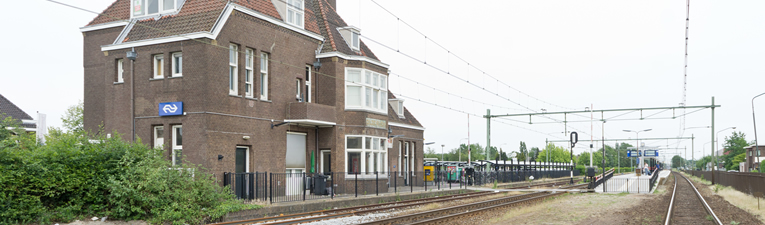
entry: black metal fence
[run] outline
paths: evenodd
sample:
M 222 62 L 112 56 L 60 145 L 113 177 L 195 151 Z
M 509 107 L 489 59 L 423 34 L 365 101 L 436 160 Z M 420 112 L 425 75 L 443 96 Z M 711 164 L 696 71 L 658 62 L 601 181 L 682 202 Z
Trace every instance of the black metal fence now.
M 243 173 L 231 173 L 225 172 L 223 178 L 224 186 L 228 186 L 231 190 L 239 199 L 254 200 L 259 200 L 266 201 L 268 196 L 267 187 L 267 172 Z
M 761 173 L 741 172 L 710 171 L 683 171 L 694 176 L 700 177 L 706 180 L 712 181 L 712 175 L 714 172 L 714 179 L 716 184 L 719 184 L 732 187 L 737 190 L 750 195 L 754 195 L 754 193 L 765 193 L 765 174 Z
M 239 199 L 275 202 L 287 202 L 344 197 L 355 197 L 367 195 L 378 195 L 384 193 L 392 193 L 465 188 L 469 186 L 490 184 L 495 182 L 502 183 L 528 181 L 532 175 L 535 179 L 546 178 L 557 178 L 570 176 L 570 171 L 566 170 L 534 171 L 517 170 L 511 171 L 481 171 L 469 172 L 464 170 L 460 171 L 427 171 L 352 173 L 339 172 L 325 173 L 268 173 L 264 172 L 246 173 L 224 173 L 223 182 Z M 574 176 L 578 176 L 580 171 L 574 171 Z

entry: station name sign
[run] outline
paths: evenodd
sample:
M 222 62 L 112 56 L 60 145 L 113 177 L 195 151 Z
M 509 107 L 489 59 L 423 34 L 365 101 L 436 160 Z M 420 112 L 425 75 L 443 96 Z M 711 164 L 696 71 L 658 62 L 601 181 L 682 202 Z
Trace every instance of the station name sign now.
M 183 102 L 167 102 L 163 103 L 159 103 L 159 107 L 158 108 L 159 112 L 158 115 L 161 116 L 170 116 L 183 115 Z

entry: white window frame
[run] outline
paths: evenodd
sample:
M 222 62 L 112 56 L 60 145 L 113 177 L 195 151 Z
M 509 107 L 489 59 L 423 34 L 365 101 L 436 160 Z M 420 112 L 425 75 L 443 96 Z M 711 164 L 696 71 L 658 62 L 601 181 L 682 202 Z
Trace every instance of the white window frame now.
M 351 68 L 349 67 L 345 69 L 345 94 L 345 110 L 357 110 L 368 111 L 387 115 L 388 111 L 387 105 L 388 103 L 387 94 L 387 75 L 381 74 L 370 70 L 359 68 Z M 357 106 L 349 104 L 348 99 L 348 87 L 361 87 L 361 104 Z M 356 71 L 360 72 L 360 82 L 355 82 L 347 79 L 350 71 Z M 373 99 L 374 93 L 378 93 L 379 100 Z M 379 103 L 377 105 L 373 105 L 374 101 Z
M 312 68 L 310 65 L 306 65 L 306 74 L 305 81 L 304 81 L 306 88 L 306 90 L 305 97 L 306 95 L 305 102 L 312 102 L 312 93 L 311 86 L 313 78 L 311 77 L 312 75 Z
M 261 53 L 260 64 L 260 82 L 261 86 L 260 93 L 260 98 L 263 100 L 268 100 L 269 84 L 268 85 L 269 71 L 269 54 L 264 52 Z
M 295 88 L 296 100 L 300 101 L 298 102 L 303 102 L 303 99 L 301 97 L 301 93 L 302 93 L 301 89 L 303 88 L 302 85 L 302 83 L 300 79 L 295 79 Z
M 154 144 L 154 148 L 157 148 L 164 149 L 164 126 L 160 125 L 158 126 L 154 126 L 153 129 Z M 163 131 L 163 135 L 160 137 L 157 135 L 158 133 L 157 131 L 161 129 Z M 159 141 L 160 138 L 163 140 Z
M 287 0 L 285 6 L 286 4 L 286 11 L 287 15 L 284 21 L 289 24 L 300 28 L 304 28 L 305 21 L 304 20 L 305 16 L 304 15 L 304 9 L 305 7 L 304 0 Z
M 237 95 L 238 91 L 238 46 L 234 44 L 230 44 L 229 49 L 229 95 Z
M 360 34 L 359 32 L 351 31 L 351 48 L 354 50 L 359 51 L 360 49 Z
M 396 171 L 400 178 L 401 176 L 402 178 L 402 172 L 401 174 L 403 167 L 402 169 L 403 153 L 403 142 L 401 141 L 399 141 L 399 147 L 398 162 L 397 167 L 398 167 Z
M 156 79 L 163 79 L 164 77 L 164 58 L 163 54 L 156 54 L 152 57 L 153 59 L 152 63 L 153 71 L 153 78 Z
M 180 155 L 182 155 L 182 142 L 181 145 L 177 145 L 176 136 L 177 138 L 177 128 L 181 128 L 181 141 L 183 136 L 182 131 L 182 125 L 173 125 L 172 128 L 172 133 L 171 140 L 172 144 L 171 155 L 172 161 L 171 161 L 173 166 L 180 165 L 178 164 L 183 163 L 179 161 L 182 159 L 177 159 L 176 156 L 176 151 L 180 151 Z
M 345 148 L 344 156 L 345 160 L 344 169 L 347 170 L 350 162 L 348 158 L 348 153 L 360 153 L 360 170 L 358 176 L 360 177 L 368 178 L 375 177 L 375 170 L 381 173 L 379 175 L 388 174 L 383 165 L 387 165 L 387 157 L 381 157 L 387 154 L 387 146 L 380 146 L 375 150 L 373 146 L 382 144 L 387 142 L 387 138 L 383 137 L 363 135 L 346 135 L 344 144 Z M 351 149 L 347 148 L 347 142 L 349 137 L 360 137 L 362 146 L 361 149 Z M 373 161 L 371 165 L 366 164 L 368 156 L 374 160 L 376 158 L 373 154 L 377 154 L 378 163 L 376 168 L 371 168 L 375 165 Z M 372 146 L 367 146 L 366 138 L 371 138 L 370 145 Z M 350 171 L 346 171 L 348 174 Z
M 176 52 L 171 54 L 171 76 L 174 77 L 180 77 L 182 76 L 183 66 L 183 59 L 182 52 Z M 176 66 L 178 69 L 178 71 L 176 71 Z
M 320 173 L 330 172 L 328 171 L 324 171 L 324 162 L 325 160 L 324 153 L 329 153 L 330 157 L 330 164 L 331 162 L 331 154 L 332 156 L 331 150 L 320 150 Z M 330 166 L 331 168 L 331 165 Z
M 165 10 L 164 0 L 157 0 L 158 8 L 158 12 L 149 14 L 148 11 L 148 0 L 130 0 L 130 9 L 131 9 L 129 13 L 132 18 L 138 18 L 148 16 L 158 15 L 162 14 L 171 13 L 178 11 L 185 1 L 185 0 L 180 2 L 177 0 L 172 0 L 173 7 L 171 9 Z M 142 4 L 142 12 L 139 14 L 135 14 L 133 10 L 135 9 L 135 3 L 138 2 Z
M 123 83 L 124 81 L 124 67 L 123 62 L 124 64 L 124 59 L 118 59 L 116 63 L 117 65 L 117 77 L 116 82 L 119 83 Z
M 245 52 L 245 57 L 246 55 L 245 62 L 245 70 L 246 68 L 245 75 L 245 96 L 248 97 L 252 98 L 254 95 L 254 60 L 254 50 L 250 48 L 247 48 Z

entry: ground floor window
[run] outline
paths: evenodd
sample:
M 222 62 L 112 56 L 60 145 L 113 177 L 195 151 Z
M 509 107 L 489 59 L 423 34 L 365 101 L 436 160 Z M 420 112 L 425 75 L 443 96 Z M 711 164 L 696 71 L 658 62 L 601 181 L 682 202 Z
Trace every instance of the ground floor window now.
M 172 163 L 175 167 L 175 165 L 179 165 L 181 164 L 182 156 L 182 125 L 173 125 L 172 128 Z
M 320 166 L 321 170 L 320 172 L 322 173 L 331 172 L 331 150 L 321 150 L 320 160 L 321 164 Z
M 366 175 L 374 175 L 375 172 L 385 172 L 385 165 L 387 165 L 387 157 L 386 138 L 360 135 L 346 135 L 346 167 L 348 173 L 356 173 Z

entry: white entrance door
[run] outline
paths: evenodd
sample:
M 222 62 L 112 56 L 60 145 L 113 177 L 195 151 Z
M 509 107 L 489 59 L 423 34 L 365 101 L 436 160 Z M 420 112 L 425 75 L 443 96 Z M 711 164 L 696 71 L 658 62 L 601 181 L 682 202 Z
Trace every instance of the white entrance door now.
M 287 137 L 286 168 L 286 173 L 285 178 L 286 186 L 285 195 L 300 195 L 304 189 L 303 174 L 305 172 L 306 156 L 306 134 L 302 133 L 287 132 Z

